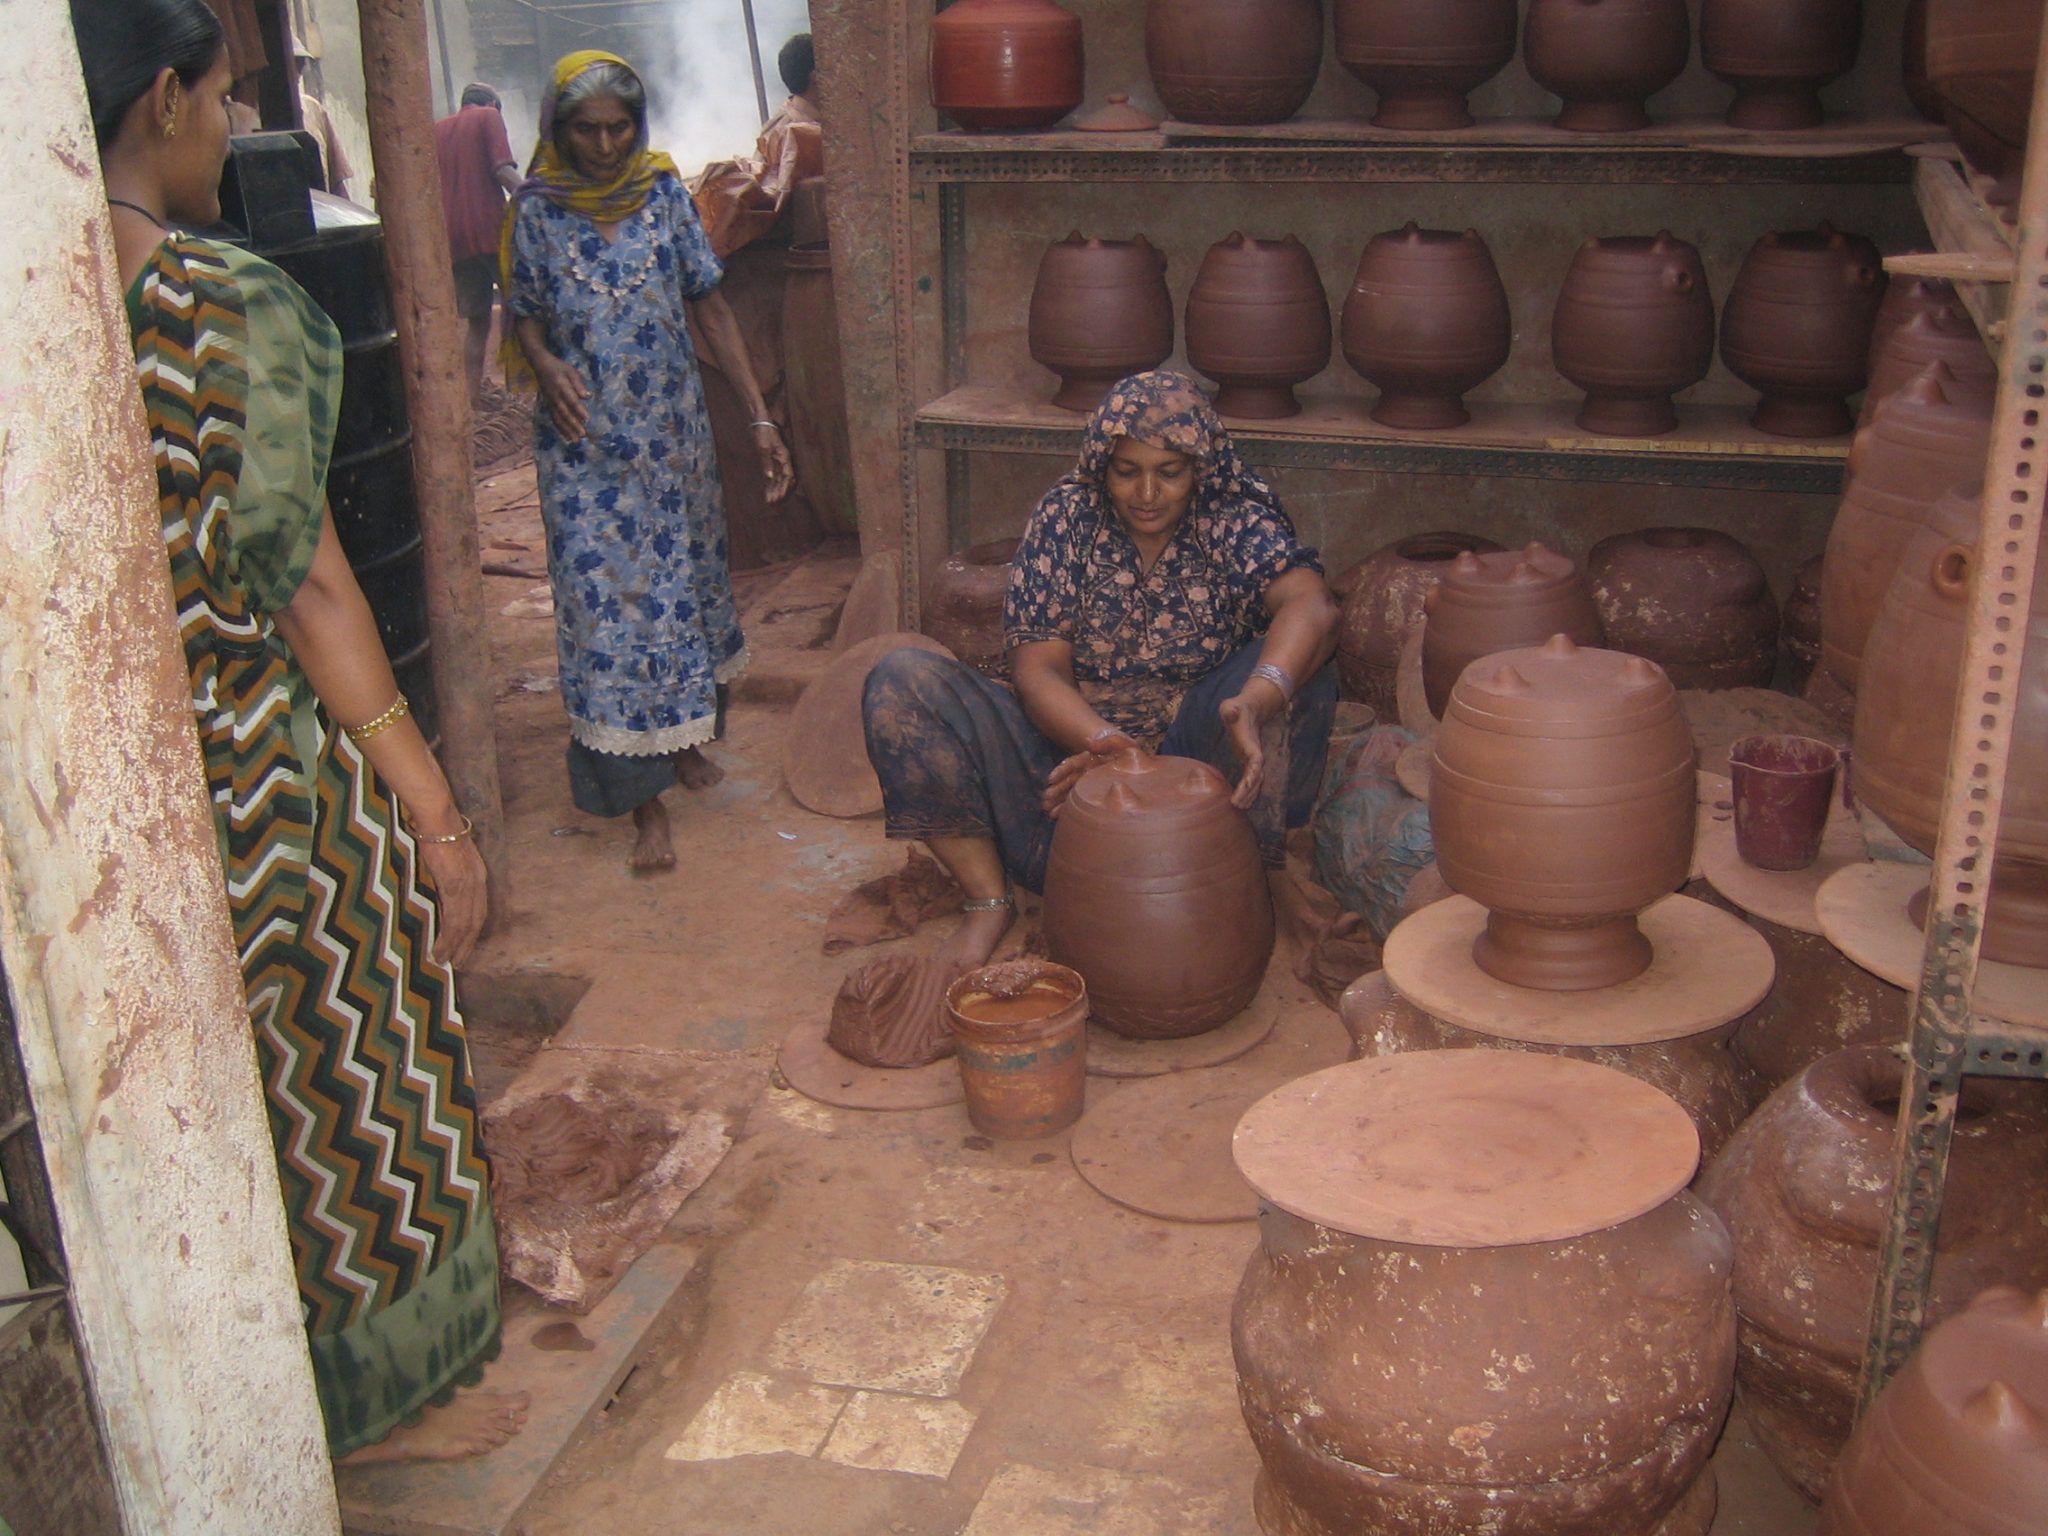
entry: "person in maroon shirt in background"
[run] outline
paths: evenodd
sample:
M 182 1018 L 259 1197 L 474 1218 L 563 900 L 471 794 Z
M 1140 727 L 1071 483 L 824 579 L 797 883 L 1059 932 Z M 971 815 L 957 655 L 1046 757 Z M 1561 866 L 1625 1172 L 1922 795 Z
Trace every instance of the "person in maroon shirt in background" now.
M 457 112 L 436 121 L 434 129 L 444 217 L 448 231 L 459 311 L 466 321 L 465 362 L 472 403 L 480 399 L 497 276 L 506 195 L 521 183 L 496 92 L 484 83 L 466 85 Z

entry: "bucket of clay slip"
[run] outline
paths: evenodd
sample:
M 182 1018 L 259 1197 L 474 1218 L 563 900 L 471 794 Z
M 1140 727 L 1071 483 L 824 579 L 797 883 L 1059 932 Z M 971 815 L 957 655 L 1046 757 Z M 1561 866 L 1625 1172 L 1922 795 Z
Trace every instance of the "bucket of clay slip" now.
M 1034 1139 L 1052 1135 L 1076 1122 L 1082 1111 L 1085 1085 L 1087 997 L 1085 983 L 1077 971 L 1049 961 L 1023 958 L 981 968 L 955 979 L 946 993 L 947 1020 L 958 1041 L 957 1056 L 970 1120 L 978 1131 L 996 1139 Z

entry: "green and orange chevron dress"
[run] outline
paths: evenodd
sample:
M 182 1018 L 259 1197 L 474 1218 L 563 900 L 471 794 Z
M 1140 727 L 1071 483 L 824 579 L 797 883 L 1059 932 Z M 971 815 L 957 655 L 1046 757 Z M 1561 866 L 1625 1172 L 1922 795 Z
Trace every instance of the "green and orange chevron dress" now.
M 331 321 L 276 267 L 233 248 L 178 235 L 162 244 L 128 296 L 180 627 L 318 1389 L 333 1455 L 378 1441 L 409 1416 L 475 1375 L 498 1348 L 497 1247 L 465 1037 L 449 970 L 429 959 L 438 913 L 419 883 L 415 844 L 389 795 L 345 733 L 333 727 L 271 622 L 307 576 L 320 538 L 340 387 L 341 345 Z

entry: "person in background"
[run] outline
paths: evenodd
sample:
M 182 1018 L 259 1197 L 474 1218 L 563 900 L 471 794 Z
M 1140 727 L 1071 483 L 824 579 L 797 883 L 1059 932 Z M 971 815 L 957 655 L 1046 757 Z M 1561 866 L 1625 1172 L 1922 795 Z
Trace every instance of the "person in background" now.
M 320 154 L 324 190 L 335 196 L 346 198 L 352 196 L 348 185 L 352 172 L 340 139 L 324 106 L 319 60 L 302 50 L 294 55 L 298 66 L 297 90 L 301 125 L 314 138 Z
M 777 53 L 777 69 L 790 95 L 761 131 L 753 158 L 712 162 L 689 184 L 714 252 L 722 259 L 771 231 L 799 181 L 824 175 L 824 157 L 813 44 L 809 32 L 791 36 Z
M 472 404 L 480 401 L 499 266 L 499 250 L 507 196 L 521 184 L 498 97 L 492 86 L 478 82 L 464 87 L 457 112 L 436 121 L 434 128 L 444 218 L 448 232 L 459 312 L 466 322 L 465 365 Z

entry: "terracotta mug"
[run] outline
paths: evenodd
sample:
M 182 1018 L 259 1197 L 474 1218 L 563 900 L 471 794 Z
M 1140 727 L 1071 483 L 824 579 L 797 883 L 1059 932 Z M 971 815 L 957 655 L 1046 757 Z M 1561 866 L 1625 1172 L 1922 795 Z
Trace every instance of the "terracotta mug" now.
M 1737 852 L 1750 866 L 1769 871 L 1794 871 L 1811 865 L 1818 855 L 1830 808 L 1841 753 L 1836 747 L 1809 737 L 1786 734 L 1762 734 L 1740 738 L 1729 749 Z

